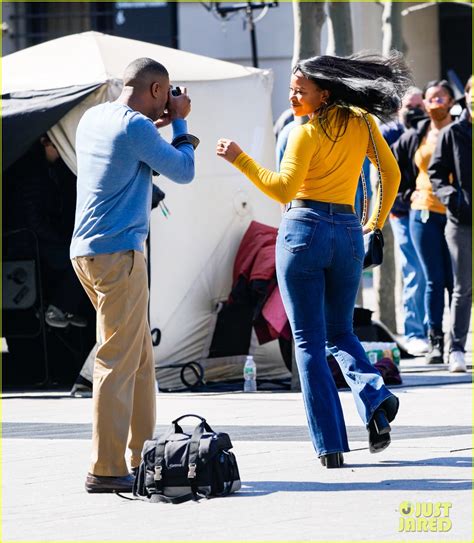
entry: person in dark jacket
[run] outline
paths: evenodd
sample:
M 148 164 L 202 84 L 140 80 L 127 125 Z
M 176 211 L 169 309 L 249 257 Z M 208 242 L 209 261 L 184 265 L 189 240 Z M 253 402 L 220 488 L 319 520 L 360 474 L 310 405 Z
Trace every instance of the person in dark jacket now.
M 434 193 L 447 209 L 447 221 L 445 236 L 451 257 L 454 279 L 453 295 L 451 305 L 451 312 L 449 370 L 453 372 L 466 372 L 464 353 L 471 315 L 472 293 L 472 129 L 472 75 L 465 86 L 465 96 L 467 107 L 463 112 L 459 120 L 441 131 L 428 171 Z
M 427 364 L 443 363 L 444 343 L 442 324 L 444 309 L 444 294 L 446 289 L 450 296 L 452 291 L 452 277 L 451 260 L 444 233 L 446 222 L 446 208 L 433 193 L 427 170 L 441 130 L 453 122 L 450 111 L 454 103 L 454 91 L 446 80 L 428 82 L 424 89 L 423 96 L 428 119 L 417 124 L 416 128 L 408 131 L 396 142 L 392 149 L 398 162 L 403 177 L 399 191 L 402 195 L 402 199 L 410 203 L 410 232 L 416 251 L 421 263 L 426 284 L 425 293 L 425 305 L 428 318 L 428 331 L 429 347 L 426 356 Z
M 45 314 L 46 324 L 56 328 L 65 328 L 69 325 L 85 328 L 88 323 L 81 313 L 88 301 L 71 265 L 69 257 L 69 249 L 74 223 L 76 196 L 76 177 L 61 158 L 56 148 L 45 133 L 29 150 L 24 156 L 7 171 L 5 176 L 7 185 L 6 195 L 8 203 L 7 219 L 4 225 L 5 232 L 25 228 L 34 232 L 37 238 L 41 265 L 42 281 L 47 308 Z

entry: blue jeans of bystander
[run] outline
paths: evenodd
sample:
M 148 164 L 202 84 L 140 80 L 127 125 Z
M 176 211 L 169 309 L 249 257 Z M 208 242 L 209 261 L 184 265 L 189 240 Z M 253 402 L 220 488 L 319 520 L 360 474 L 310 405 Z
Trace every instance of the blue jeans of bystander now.
M 426 338 L 428 322 L 425 307 L 425 291 L 426 285 L 422 267 L 410 234 L 409 223 L 409 214 L 400 217 L 390 216 L 390 222 L 394 237 L 400 251 L 400 261 L 402 276 L 402 293 L 404 328 L 404 335 L 407 339 L 418 338 Z
M 428 317 L 429 329 L 438 334 L 442 334 L 442 323 L 445 304 L 444 297 L 446 288 L 451 299 L 453 284 L 451 259 L 445 237 L 446 215 L 430 211 L 428 218 L 424 221 L 420 210 L 410 210 L 410 233 L 421 263 L 426 283 L 425 296 L 425 305 Z

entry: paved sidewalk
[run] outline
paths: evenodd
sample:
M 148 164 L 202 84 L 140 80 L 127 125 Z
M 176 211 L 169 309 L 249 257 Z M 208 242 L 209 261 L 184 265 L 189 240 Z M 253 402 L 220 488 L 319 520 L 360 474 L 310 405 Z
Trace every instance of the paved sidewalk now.
M 159 394 L 158 399 L 158 425 L 160 430 L 174 418 L 188 412 L 204 415 L 214 428 L 230 431 L 243 482 L 242 491 L 230 497 L 173 505 L 126 501 L 114 495 L 88 495 L 83 488 L 90 449 L 91 399 L 74 399 L 60 393 L 5 393 L 3 401 L 3 541 L 356 541 L 472 541 L 472 398 L 471 373 L 452 375 L 444 371 L 417 368 L 415 360 L 404 376 L 404 386 L 394 388 L 401 399 L 401 408 L 392 432 L 393 443 L 385 452 L 369 455 L 366 432 L 358 417 L 349 391 L 342 391 L 341 395 L 352 451 L 345 456 L 347 466 L 338 470 L 326 470 L 319 464 L 308 437 L 301 395 L 296 393 Z M 434 520 L 438 529 L 452 528 L 445 532 L 399 532 L 402 502 L 417 504 L 443 502 L 448 521 Z

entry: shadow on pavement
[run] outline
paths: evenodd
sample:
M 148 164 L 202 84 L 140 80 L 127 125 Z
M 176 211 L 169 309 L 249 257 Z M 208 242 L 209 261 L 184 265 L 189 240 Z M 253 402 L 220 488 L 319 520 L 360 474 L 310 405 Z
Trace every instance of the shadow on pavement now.
M 398 389 L 416 387 L 430 387 L 450 385 L 463 384 L 472 382 L 473 377 L 471 372 L 460 374 L 449 374 L 451 373 L 444 374 L 430 375 L 429 369 L 423 372 L 412 372 L 402 371 L 401 376 L 403 381 L 401 385 L 390 386 L 389 388 Z
M 69 392 L 64 392 L 64 395 L 47 395 L 49 394 L 41 395 L 30 395 L 24 394 L 18 395 L 16 394 L 4 396 L 1 396 L 2 401 L 11 400 L 19 400 L 17 399 L 26 400 L 62 400 L 67 399 L 72 400 L 76 400 L 77 398 L 72 397 Z
M 457 467 L 468 468 L 472 467 L 472 457 L 465 456 L 467 457 L 449 457 L 431 458 L 420 460 L 390 460 L 382 461 L 378 464 L 356 464 L 347 462 L 345 465 L 346 468 L 369 468 L 402 467 L 425 466 L 432 466 Z
M 472 488 L 472 481 L 468 479 L 428 479 L 390 479 L 377 482 L 343 482 L 331 483 L 315 482 L 293 481 L 250 481 L 242 483 L 242 488 L 238 493 L 233 495 L 236 497 L 246 497 L 258 495 L 265 495 L 277 492 L 327 492 L 350 491 L 383 491 L 381 490 L 394 491 L 406 490 L 415 491 L 459 491 L 463 490 L 470 491 Z

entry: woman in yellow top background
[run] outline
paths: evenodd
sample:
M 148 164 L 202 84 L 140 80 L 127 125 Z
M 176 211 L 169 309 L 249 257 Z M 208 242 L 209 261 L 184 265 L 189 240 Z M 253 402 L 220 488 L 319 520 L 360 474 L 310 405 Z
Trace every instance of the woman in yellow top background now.
M 278 284 L 292 330 L 305 407 L 312 441 L 321 462 L 328 468 L 341 467 L 344 453 L 349 450 L 343 414 L 337 391 L 326 360 L 326 347 L 335 356 L 352 391 L 358 411 L 369 432 L 370 452 L 379 452 L 390 444 L 390 424 L 398 409 L 398 399 L 385 387 L 381 376 L 370 363 L 358 339 L 353 332 L 353 308 L 362 271 L 364 248 L 361 223 L 354 211 L 355 194 L 362 165 L 366 155 L 376 164 L 375 154 L 378 153 L 384 190 L 380 217 L 377 226 L 375 212 L 365 227 L 365 232 L 383 226 L 397 193 L 400 177 L 398 165 L 371 115 L 375 114 L 384 120 L 395 114 L 410 80 L 406 67 L 397 53 L 387 58 L 376 55 L 355 55 L 346 58 L 326 56 L 316 57 L 298 63 L 291 76 L 289 100 L 295 117 L 310 116 L 310 121 L 291 130 L 279 173 L 263 168 L 229 139 L 219 139 L 216 153 L 232 163 L 266 194 L 281 203 L 288 204 L 277 237 L 276 261 Z M 368 123 L 375 139 L 376 151 L 371 142 Z
M 444 233 L 447 220 L 445 207 L 433 193 L 428 168 L 437 143 L 440 130 L 449 125 L 453 121 L 449 111 L 454 104 L 454 91 L 446 80 L 428 82 L 423 91 L 425 108 L 429 118 L 419 122 L 417 126 L 403 134 L 394 146 L 393 150 L 402 171 L 402 190 L 406 199 L 411 198 L 411 207 L 409 221 L 410 233 L 423 270 L 425 281 L 425 306 L 428 319 L 428 328 L 429 348 L 426 358 L 428 364 L 443 363 L 444 341 L 442 326 L 445 288 L 451 296 L 453 286 L 452 267 L 449 252 Z

